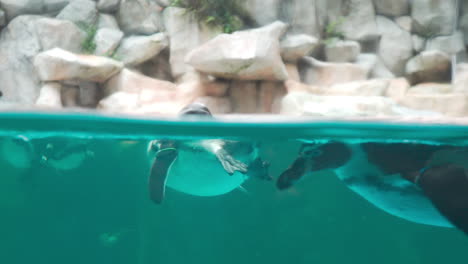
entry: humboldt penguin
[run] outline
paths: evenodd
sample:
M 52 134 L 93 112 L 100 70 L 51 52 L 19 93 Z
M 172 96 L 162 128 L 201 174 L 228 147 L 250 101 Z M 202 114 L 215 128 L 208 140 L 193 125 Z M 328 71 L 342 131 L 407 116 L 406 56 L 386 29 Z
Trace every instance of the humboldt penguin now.
M 182 140 L 167 139 L 165 140 L 154 140 L 149 143 L 148 152 L 152 163 L 149 175 L 149 189 L 150 199 L 157 204 L 161 204 L 164 198 L 166 186 L 178 191 L 197 196 L 214 196 L 224 194 L 238 188 L 249 178 L 258 178 L 271 181 L 268 171 L 269 164 L 261 159 L 259 155 L 259 147 L 256 143 L 248 141 L 235 141 L 222 139 Z M 181 118 L 193 117 L 200 118 L 212 118 L 211 112 L 205 105 L 198 103 L 192 103 L 182 109 L 179 114 Z
M 302 145 L 297 158 L 288 169 L 281 174 L 276 183 L 278 189 L 283 190 L 289 188 L 305 176 L 321 170 L 331 169 L 346 186 L 378 208 L 390 214 L 416 223 L 444 227 L 456 227 L 468 235 L 468 148 L 464 148 L 445 145 L 435 145 L 415 143 L 379 143 L 371 142 L 355 144 L 350 144 L 334 141 L 326 142 L 309 142 Z

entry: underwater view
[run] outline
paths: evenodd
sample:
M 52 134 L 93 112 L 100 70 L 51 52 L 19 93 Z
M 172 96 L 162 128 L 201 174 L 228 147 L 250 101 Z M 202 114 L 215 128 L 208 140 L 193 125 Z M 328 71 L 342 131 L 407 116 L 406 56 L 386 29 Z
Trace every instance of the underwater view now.
M 237 264 L 241 263 L 296 264 L 419 264 L 468 263 L 468 0 L 0 0 L 0 264 Z

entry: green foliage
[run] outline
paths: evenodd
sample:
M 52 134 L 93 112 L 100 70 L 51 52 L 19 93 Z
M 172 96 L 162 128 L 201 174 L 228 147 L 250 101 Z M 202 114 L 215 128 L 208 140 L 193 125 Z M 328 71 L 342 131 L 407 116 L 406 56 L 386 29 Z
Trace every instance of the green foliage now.
M 94 40 L 97 31 L 97 27 L 94 25 L 86 25 L 82 24 L 78 26 L 86 32 L 86 37 L 84 41 L 82 42 L 81 47 L 82 45 L 82 50 L 84 53 L 91 54 L 96 50 L 96 44 Z
M 344 39 L 344 33 L 339 30 L 339 28 L 344 21 L 344 17 L 339 17 L 338 19 L 327 24 L 325 28 L 325 32 L 324 36 L 325 40 L 325 44 L 327 45 L 331 44 L 334 40 L 339 39 Z
M 244 0 L 176 0 L 172 0 L 170 5 L 184 8 L 195 15 L 198 21 L 205 23 L 210 26 L 216 27 L 217 26 L 222 27 L 224 33 L 231 33 L 240 29 L 243 24 L 241 18 L 248 17 L 246 12 L 243 6 Z

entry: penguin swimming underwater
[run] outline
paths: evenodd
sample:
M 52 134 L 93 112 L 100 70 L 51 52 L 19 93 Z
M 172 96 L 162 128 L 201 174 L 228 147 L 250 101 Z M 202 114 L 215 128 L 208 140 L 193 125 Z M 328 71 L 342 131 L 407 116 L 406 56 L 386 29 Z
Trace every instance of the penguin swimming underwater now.
M 468 234 L 468 175 L 467 170 L 463 165 L 468 166 L 468 154 L 456 162 L 446 153 L 456 153 L 451 156 L 459 156 L 460 152 L 468 153 L 468 149 L 451 146 L 404 143 L 372 143 L 348 144 L 330 141 L 325 143 L 306 143 L 302 145 L 299 155 L 292 165 L 281 174 L 277 181 L 277 188 L 283 190 L 288 188 L 303 177 L 320 170 L 332 169 L 346 186 L 380 209 L 398 217 L 417 223 L 445 227 L 456 227 Z
M 181 192 L 198 196 L 213 196 L 227 193 L 237 188 L 241 188 L 241 184 L 248 178 L 258 178 L 266 180 L 272 180 L 268 174 L 268 163 L 261 160 L 257 145 L 251 142 L 246 142 L 216 139 L 209 139 L 205 140 L 189 140 L 185 141 L 175 140 L 154 140 L 150 142 L 148 152 L 154 159 L 152 163 L 149 178 L 149 189 L 150 199 L 157 204 L 163 203 L 166 186 Z M 207 106 L 198 103 L 193 103 L 181 110 L 179 114 L 182 117 L 192 116 L 213 117 Z

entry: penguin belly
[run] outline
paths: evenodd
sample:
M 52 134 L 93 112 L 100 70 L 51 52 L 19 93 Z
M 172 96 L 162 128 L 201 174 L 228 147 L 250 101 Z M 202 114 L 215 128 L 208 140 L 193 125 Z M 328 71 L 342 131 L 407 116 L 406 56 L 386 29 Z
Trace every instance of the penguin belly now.
M 420 188 L 397 174 L 393 175 L 385 175 L 375 166 L 368 162 L 364 151 L 357 145 L 350 145 L 352 149 L 353 155 L 349 162 L 335 171 L 339 179 L 343 181 L 347 186 L 350 189 L 378 208 L 390 214 L 409 221 L 421 224 L 443 227 L 454 227 L 444 216 L 443 217 L 433 205 L 429 199 L 425 196 Z
M 193 151 L 180 150 L 177 159 L 176 159 L 169 170 L 166 185 L 172 189 L 192 195 L 199 196 L 215 196 L 228 193 L 242 185 L 248 176 L 236 171 L 233 175 L 229 175 L 224 169 L 219 160 L 211 153 L 204 151 L 195 152 Z

